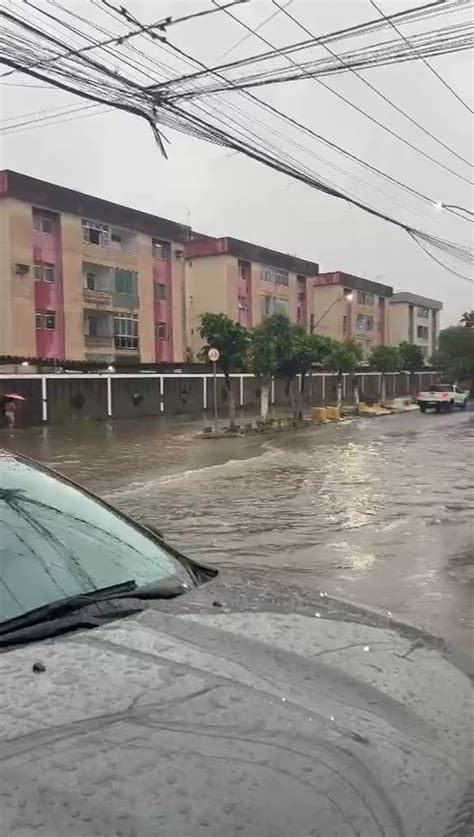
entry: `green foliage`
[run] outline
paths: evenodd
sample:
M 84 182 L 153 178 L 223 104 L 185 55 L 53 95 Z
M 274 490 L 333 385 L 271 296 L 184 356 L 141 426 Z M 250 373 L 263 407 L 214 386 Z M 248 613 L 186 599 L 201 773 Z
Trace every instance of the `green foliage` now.
M 394 372 L 399 370 L 401 365 L 401 355 L 398 347 L 381 344 L 373 347 L 368 360 L 370 365 L 378 371 L 382 373 Z
M 474 328 L 474 310 L 470 310 L 472 311 L 468 311 L 464 312 L 460 320 L 460 321 L 465 327 L 470 328 Z
M 319 364 L 323 365 L 333 350 L 339 343 L 334 339 L 320 334 L 311 334 L 310 337 L 312 348 L 312 364 Z
M 224 314 L 205 313 L 201 316 L 200 335 L 207 342 L 202 351 L 205 355 L 210 348 L 217 348 L 221 354 L 217 365 L 227 377 L 230 372 L 242 370 L 245 366 L 250 340 L 248 330 Z
M 401 362 L 401 368 L 410 372 L 413 373 L 422 369 L 424 365 L 424 357 L 422 349 L 420 346 L 405 341 L 399 344 L 399 350 Z
M 267 379 L 277 375 L 278 369 L 277 351 L 269 319 L 266 319 L 257 327 L 251 332 L 251 339 L 248 360 L 250 370 L 255 376 L 263 379 Z
M 352 341 L 347 341 L 340 343 L 335 342 L 326 360 L 326 364 L 329 371 L 335 372 L 339 375 L 345 373 L 353 375 L 363 359 L 363 350 L 361 346 Z
M 472 381 L 474 378 L 474 327 L 454 327 L 448 328 L 440 332 L 439 339 L 439 347 L 435 357 L 436 365 L 444 372 L 453 378 L 462 381 Z

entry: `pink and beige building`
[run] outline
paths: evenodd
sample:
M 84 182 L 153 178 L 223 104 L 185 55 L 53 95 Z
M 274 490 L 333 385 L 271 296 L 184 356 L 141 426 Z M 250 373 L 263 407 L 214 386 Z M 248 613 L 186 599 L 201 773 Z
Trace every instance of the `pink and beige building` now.
M 309 331 L 314 280 L 318 273 L 318 264 L 230 237 L 217 238 L 193 233 L 186 247 L 186 309 L 188 345 L 190 351 L 195 358 L 202 346 L 199 328 L 201 315 L 207 312 L 226 314 L 246 327 L 256 327 L 265 316 L 280 312 L 286 313 L 291 320 Z
M 363 346 L 365 356 L 369 353 L 373 345 L 388 343 L 389 329 L 389 302 L 394 290 L 389 286 L 360 277 L 339 271 L 318 274 L 313 281 L 312 315 L 311 331 L 340 340 L 353 340 Z
M 440 302 L 407 293 L 394 294 L 390 286 L 338 271 L 321 274 L 317 263 L 231 237 L 216 238 L 194 232 L 187 226 L 12 171 L 0 171 L 0 358 L 80 361 L 121 365 L 198 360 L 203 341 L 199 333 L 201 315 L 207 312 L 224 313 L 248 328 L 257 326 L 265 316 L 281 312 L 307 330 L 342 340 L 352 339 L 361 344 L 366 355 L 376 343 L 419 342 L 428 357 L 436 346 Z
M 114 363 L 183 361 L 185 348 L 184 245 L 191 231 L 186 226 L 11 171 L 2 171 L 0 177 L 0 356 L 95 361 Z

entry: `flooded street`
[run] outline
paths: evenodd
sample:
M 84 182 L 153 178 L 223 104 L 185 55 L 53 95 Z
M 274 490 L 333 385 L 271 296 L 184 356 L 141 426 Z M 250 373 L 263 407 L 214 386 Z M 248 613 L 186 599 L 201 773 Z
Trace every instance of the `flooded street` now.
M 219 567 L 236 567 L 308 589 L 322 591 L 393 613 L 393 617 L 412 622 L 465 647 L 471 642 L 474 623 L 472 607 L 474 586 L 473 489 L 474 412 L 441 416 L 414 412 L 382 419 L 368 419 L 261 438 L 205 440 L 196 437 L 202 423 L 166 423 L 156 419 L 32 429 L 0 438 L 0 443 L 38 459 L 79 482 L 131 514 L 160 528 L 170 542 L 192 557 Z

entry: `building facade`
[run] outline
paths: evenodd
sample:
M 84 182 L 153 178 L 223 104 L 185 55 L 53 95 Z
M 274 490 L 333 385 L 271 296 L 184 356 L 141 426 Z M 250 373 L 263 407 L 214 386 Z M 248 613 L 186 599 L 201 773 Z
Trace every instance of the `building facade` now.
M 113 363 L 183 361 L 185 346 L 184 245 L 191 231 L 186 226 L 11 171 L 2 171 L 0 175 L 0 354 L 20 357 L 99 361 Z
M 421 347 L 426 360 L 436 351 L 439 331 L 439 313 L 444 305 L 439 301 L 408 292 L 394 293 L 390 301 L 390 344 L 397 345 L 404 341 L 415 344 Z
M 265 316 L 281 312 L 286 313 L 292 321 L 309 330 L 311 312 L 312 284 L 318 273 L 318 264 L 232 238 L 215 238 L 194 233 L 186 246 L 186 315 L 189 353 L 196 357 L 202 346 L 199 328 L 201 315 L 207 312 L 226 314 L 246 327 L 256 327 Z
M 310 324 L 311 331 L 339 340 L 353 340 L 363 346 L 365 356 L 369 353 L 373 345 L 388 343 L 389 325 L 389 302 L 394 290 L 389 286 L 339 271 L 318 274 L 313 281 L 312 320 Z

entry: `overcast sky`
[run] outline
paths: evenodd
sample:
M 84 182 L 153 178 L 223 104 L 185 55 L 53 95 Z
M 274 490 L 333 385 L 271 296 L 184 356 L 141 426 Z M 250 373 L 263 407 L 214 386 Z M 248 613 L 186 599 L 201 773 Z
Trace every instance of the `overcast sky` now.
M 64 108 L 86 104 L 79 98 L 53 88 L 40 87 L 23 75 L 11 74 L 1 82 L 0 91 L 4 132 L 1 138 L 1 166 L 182 222 L 211 235 L 237 237 L 318 262 L 321 270 L 342 270 L 442 300 L 445 324 L 457 321 L 463 310 L 474 307 L 473 287 L 437 265 L 404 233 L 344 202 L 327 196 L 228 150 L 167 130 L 169 160 L 162 158 L 146 121 L 99 106 L 82 118 L 61 115 Z M 447 172 L 385 132 L 311 78 L 260 89 L 258 95 L 332 141 L 435 200 L 472 208 L 472 186 Z M 319 175 L 380 210 L 418 228 L 459 243 L 472 244 L 472 225 L 424 203 L 305 135 L 283 128 L 286 137 L 304 144 L 306 153 L 289 150 Z M 458 154 L 470 159 L 473 144 L 472 121 L 468 111 L 419 60 L 361 72 L 364 77 Z M 207 64 L 216 64 L 229 49 L 225 61 L 254 54 L 267 49 L 254 34 L 239 44 L 248 32 L 222 12 L 169 29 L 171 42 Z M 330 87 L 465 178 L 472 179 L 472 169 L 421 132 L 349 72 L 324 79 Z M 369 0 L 292 0 L 287 9 L 316 36 L 378 17 Z M 472 106 L 472 51 L 430 59 L 439 73 Z M 211 2 L 157 2 L 128 2 L 126 6 L 141 22 L 148 23 L 170 14 L 179 15 L 212 7 Z M 258 32 L 279 47 L 308 37 L 280 12 Z M 61 5 L 116 34 L 124 29 L 96 3 L 61 0 Z M 269 0 L 254 0 L 231 11 L 254 29 L 276 10 Z M 472 7 L 403 28 L 406 35 L 472 19 Z M 17 124 L 40 110 L 70 121 L 26 130 Z M 421 1 L 376 0 L 386 14 L 421 5 Z M 36 24 L 49 25 L 43 17 L 18 1 L 6 4 L 17 14 L 27 14 Z M 228 102 L 263 118 L 241 94 L 223 93 Z M 337 52 L 375 42 L 366 40 L 336 42 L 332 48 Z M 146 55 L 157 56 L 156 47 L 143 37 L 133 41 Z M 42 8 L 55 13 L 54 0 L 32 0 Z M 269 127 L 265 137 L 285 148 L 285 139 L 274 135 Z M 451 268 L 467 275 L 465 264 L 446 260 Z M 180 73 L 184 68 L 169 58 L 169 68 Z M 326 56 L 320 46 L 307 57 Z M 396 38 L 393 31 L 374 40 Z M 338 165 L 343 171 L 335 171 L 327 163 Z

